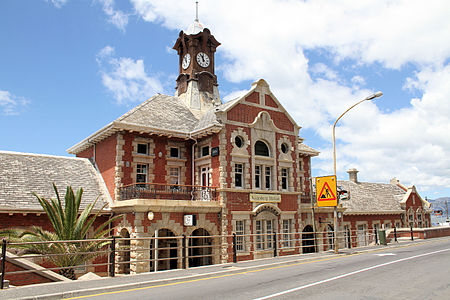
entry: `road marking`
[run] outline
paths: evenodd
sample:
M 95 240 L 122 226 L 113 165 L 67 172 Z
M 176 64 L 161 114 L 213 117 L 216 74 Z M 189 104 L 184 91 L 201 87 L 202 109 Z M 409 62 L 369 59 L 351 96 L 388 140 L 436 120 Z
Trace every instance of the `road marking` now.
M 238 275 L 242 275 L 250 273 L 254 273 L 262 271 L 272 270 L 276 269 L 289 267 L 318 262 L 320 262 L 337 259 L 377 252 L 385 251 L 385 249 L 375 249 L 365 252 L 361 252 L 343 256 L 337 256 L 333 257 L 300 262 L 294 263 L 290 263 L 285 265 L 263 268 L 247 271 L 236 273 L 220 275 L 210 277 L 188 280 L 157 285 L 149 286 L 138 288 L 134 288 L 116 291 L 99 293 L 95 294 L 65 298 L 66 299 L 78 299 L 95 297 L 100 296 L 130 292 L 161 287 L 171 286 L 175 285 L 195 282 L 221 278 Z M 398 246 L 397 245 L 396 249 L 422 245 L 425 244 L 429 244 L 438 243 L 439 241 L 434 240 L 432 241 L 428 241 L 418 242 L 414 244 L 409 244 Z
M 394 256 L 397 254 L 391 253 L 382 253 L 378 254 L 374 254 L 377 256 L 383 257 L 384 256 Z
M 447 251 L 450 251 L 450 249 L 445 249 L 413 256 L 392 261 L 357 270 L 349 273 L 343 274 L 323 280 L 315 282 L 295 288 L 291 289 L 281 292 L 254 299 L 255 300 L 261 300 L 268 299 L 276 297 L 297 291 L 332 281 L 350 276 L 360 273 L 364 272 L 396 263 L 413 259 L 421 257 L 439 253 Z

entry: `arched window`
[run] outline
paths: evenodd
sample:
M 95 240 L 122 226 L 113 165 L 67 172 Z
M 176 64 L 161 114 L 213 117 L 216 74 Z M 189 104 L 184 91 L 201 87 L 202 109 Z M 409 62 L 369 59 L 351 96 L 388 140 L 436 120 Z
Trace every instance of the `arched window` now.
M 255 155 L 264 156 L 270 156 L 269 153 L 269 149 L 265 142 L 259 141 L 258 140 L 255 144 Z

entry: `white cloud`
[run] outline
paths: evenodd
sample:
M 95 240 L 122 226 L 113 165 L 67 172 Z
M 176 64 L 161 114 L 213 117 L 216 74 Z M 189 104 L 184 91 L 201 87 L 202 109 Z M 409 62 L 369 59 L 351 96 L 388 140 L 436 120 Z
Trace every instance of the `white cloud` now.
M 128 23 L 129 15 L 119 10 L 114 9 L 115 4 L 114 0 L 98 0 L 103 6 L 103 10 L 105 14 L 110 18 L 107 20 L 121 30 L 124 31 Z
M 29 100 L 25 99 L 26 98 L 16 96 L 5 90 L 0 90 L 0 113 L 4 115 L 17 115 L 25 109 L 29 103 Z
M 67 0 L 50 0 L 50 1 L 56 8 L 60 8 L 67 3 Z M 47 0 L 48 3 L 49 0 Z
M 264 78 L 270 85 L 273 92 L 302 127 L 313 130 L 320 136 L 325 145 L 319 158 L 315 160 L 314 167 L 322 172 L 331 171 L 332 163 L 329 147 L 331 139 L 331 127 L 335 119 L 348 107 L 375 91 L 364 88 L 367 84 L 362 76 L 353 74 L 347 81 L 342 79 L 337 69 L 343 61 L 351 61 L 355 68 L 366 67 L 374 64 L 382 68 L 402 70 L 404 65 L 413 66 L 417 70 L 416 74 L 405 80 L 405 87 L 422 95 L 412 100 L 409 106 L 387 113 L 381 112 L 373 102 L 365 102 L 350 112 L 340 121 L 337 130 L 338 146 L 338 167 L 341 175 L 350 167 L 356 167 L 361 171 L 360 177 L 368 181 L 384 181 L 395 176 L 408 183 L 413 183 L 425 188 L 450 187 L 450 159 L 449 118 L 450 72 L 448 62 L 450 55 L 450 2 L 446 0 L 424 1 L 419 0 L 351 1 L 318 0 L 314 1 L 278 1 L 274 0 L 242 1 L 235 0 L 223 1 L 204 0 L 200 6 L 200 21 L 209 26 L 215 36 L 222 44 L 218 49 L 218 55 L 226 59 L 226 63 L 216 68 L 223 71 L 227 80 L 234 82 Z M 195 8 L 192 1 L 181 2 L 177 0 L 131 0 L 138 15 L 147 21 L 161 24 L 171 29 L 184 29 L 194 20 Z M 333 67 L 317 62 L 311 66 L 305 51 L 315 51 L 334 59 Z M 387 95 L 377 101 L 397 101 Z
M 150 76 L 146 73 L 143 60 L 134 60 L 130 58 L 122 57 L 114 57 L 114 48 L 107 46 L 102 49 L 99 52 L 96 59 L 99 64 L 103 84 L 114 96 L 114 97 L 119 104 L 126 104 L 136 102 L 141 102 L 147 99 L 151 95 L 163 91 L 163 88 L 157 76 Z

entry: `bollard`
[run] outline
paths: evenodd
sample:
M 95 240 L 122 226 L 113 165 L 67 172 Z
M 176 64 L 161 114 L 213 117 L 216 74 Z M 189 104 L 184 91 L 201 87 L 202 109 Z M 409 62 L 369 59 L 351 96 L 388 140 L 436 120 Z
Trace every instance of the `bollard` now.
M 233 248 L 233 263 L 236 263 L 237 261 L 237 250 L 236 241 L 237 243 L 236 233 L 233 233 L 233 238 L 232 242 Z
M 112 240 L 110 247 L 110 265 L 109 276 L 111 277 L 115 277 L 115 254 L 116 248 L 115 250 L 116 241 L 116 237 L 114 236 L 113 235 Z
M 274 241 L 274 257 L 277 257 L 277 235 L 275 231 L 273 235 Z
M 411 240 L 413 241 L 414 240 L 413 233 L 413 229 L 412 224 L 410 228 L 411 234 Z
M 378 228 L 374 227 L 375 241 L 375 245 L 379 244 L 378 243 L 378 236 L 377 229 Z
M 3 289 L 4 287 L 5 276 L 6 270 L 6 246 L 7 242 L 6 239 L 3 239 L 2 242 L 2 247 L 1 264 L 0 269 L 1 273 L 0 284 L 0 289 Z
M 394 236 L 395 242 L 399 243 L 398 242 L 397 237 L 397 231 L 395 225 L 394 227 Z

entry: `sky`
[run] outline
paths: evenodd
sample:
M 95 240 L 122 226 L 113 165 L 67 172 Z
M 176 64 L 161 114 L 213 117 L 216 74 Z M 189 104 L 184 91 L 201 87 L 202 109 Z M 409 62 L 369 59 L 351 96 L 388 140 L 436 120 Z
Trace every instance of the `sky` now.
M 347 108 L 377 91 L 382 91 L 384 95 L 372 101 L 365 101 L 345 114 L 336 127 L 337 170 L 339 179 L 347 179 L 349 168 L 359 169 L 359 181 L 388 183 L 395 176 L 406 186 L 415 185 L 422 196 L 432 199 L 450 195 L 450 0 L 391 0 L 387 1 L 331 0 L 299 1 L 289 0 L 225 1 L 199 0 L 199 18 L 222 45 L 218 47 L 215 60 L 221 98 L 225 102 L 247 92 L 253 82 L 261 78 L 266 80 L 274 94 L 301 127 L 300 134 L 306 144 L 320 151 L 320 155 L 312 159 L 313 177 L 333 174 L 332 124 Z M 137 105 L 157 93 L 173 95 L 178 71 L 178 58 L 173 46 L 181 29 L 185 30 L 195 20 L 195 0 L 34 0 L 1 0 L 0 8 L 0 150 L 68 156 L 67 149 Z

